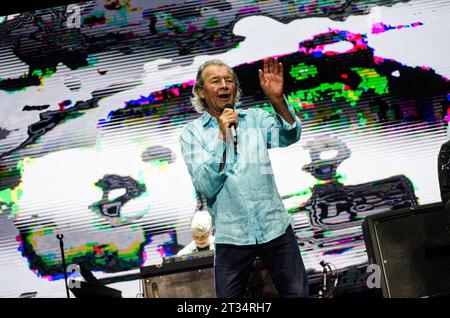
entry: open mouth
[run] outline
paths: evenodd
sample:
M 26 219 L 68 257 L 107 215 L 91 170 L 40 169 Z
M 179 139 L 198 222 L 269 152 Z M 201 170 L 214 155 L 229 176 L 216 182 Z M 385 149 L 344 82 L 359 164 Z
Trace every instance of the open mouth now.
M 219 94 L 218 96 L 219 98 L 224 100 L 228 99 L 231 95 L 232 94 L 228 94 L 224 93 L 225 94 Z

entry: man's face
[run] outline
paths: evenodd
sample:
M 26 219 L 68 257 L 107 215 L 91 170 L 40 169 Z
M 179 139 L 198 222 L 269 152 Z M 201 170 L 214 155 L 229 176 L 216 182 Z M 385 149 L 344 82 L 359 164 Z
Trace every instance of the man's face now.
M 204 87 L 199 87 L 199 96 L 204 99 L 208 107 L 221 111 L 223 110 L 226 104 L 230 104 L 234 105 L 236 94 L 236 83 L 235 83 L 231 72 L 228 67 L 219 65 L 210 65 L 205 68 L 203 73 L 204 81 Z
M 192 237 L 196 244 L 198 248 L 203 248 L 209 245 L 209 241 L 210 231 L 206 232 L 194 232 L 192 233 Z

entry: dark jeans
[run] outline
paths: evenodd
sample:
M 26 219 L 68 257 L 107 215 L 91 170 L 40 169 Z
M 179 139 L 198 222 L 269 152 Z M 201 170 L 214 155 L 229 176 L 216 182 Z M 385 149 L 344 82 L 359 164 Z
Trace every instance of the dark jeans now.
M 297 242 L 291 226 L 289 226 L 284 234 L 277 238 L 269 242 L 262 244 L 239 246 L 227 244 L 216 244 L 214 265 L 215 275 L 215 285 L 216 297 L 221 298 L 242 297 L 247 284 L 249 275 L 253 262 L 258 255 L 270 273 L 273 282 L 281 298 L 282 297 L 309 297 L 309 287 L 306 272 Z

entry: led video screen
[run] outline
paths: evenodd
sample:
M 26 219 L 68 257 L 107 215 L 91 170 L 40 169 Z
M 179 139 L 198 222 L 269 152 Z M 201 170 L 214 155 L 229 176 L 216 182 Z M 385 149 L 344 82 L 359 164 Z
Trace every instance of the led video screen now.
M 437 171 L 437 156 L 441 144 L 447 140 L 450 63 L 447 57 L 450 50 L 450 3 L 443 1 L 404 0 L 348 1 L 343 0 L 313 1 L 108 1 L 97 0 L 73 5 L 42 9 L 0 17 L 0 271 L 0 297 L 18 297 L 21 293 L 35 291 L 42 297 L 65 297 L 58 232 L 64 235 L 66 263 L 84 263 L 98 278 L 138 271 L 140 267 L 158 263 L 163 257 L 173 255 L 192 240 L 189 228 L 190 217 L 203 201 L 194 188 L 181 154 L 178 138 L 182 127 L 199 116 L 190 101 L 197 68 L 206 61 L 217 57 L 230 65 L 239 77 L 243 94 L 240 107 L 264 109 L 273 112 L 259 85 L 258 72 L 265 57 L 276 56 L 284 65 L 285 95 L 303 124 L 300 141 L 286 148 L 270 149 L 270 155 L 276 182 L 286 208 L 293 217 L 293 225 L 308 274 L 321 274 L 320 261 L 327 260 L 341 270 L 368 263 L 360 224 L 369 214 L 440 201 Z

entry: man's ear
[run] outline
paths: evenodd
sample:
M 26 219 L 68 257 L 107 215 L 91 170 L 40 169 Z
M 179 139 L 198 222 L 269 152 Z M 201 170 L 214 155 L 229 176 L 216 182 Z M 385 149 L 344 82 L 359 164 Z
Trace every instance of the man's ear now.
M 202 100 L 203 98 L 204 100 L 205 95 L 204 97 L 204 91 L 203 87 L 199 87 L 198 90 L 198 94 Z

